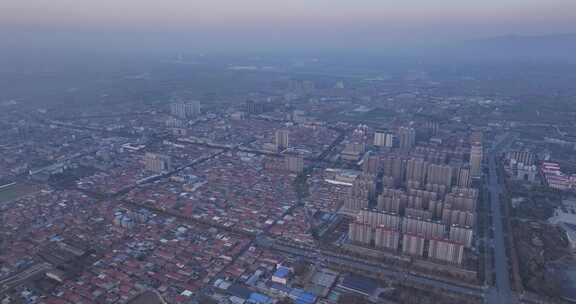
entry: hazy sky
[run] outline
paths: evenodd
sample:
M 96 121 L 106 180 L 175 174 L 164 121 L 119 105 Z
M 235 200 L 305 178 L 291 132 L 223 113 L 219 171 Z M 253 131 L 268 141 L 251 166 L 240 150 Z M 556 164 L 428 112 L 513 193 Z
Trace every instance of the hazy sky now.
M 122 33 L 153 33 L 158 38 L 167 37 L 182 38 L 183 33 L 189 33 L 189 38 L 199 43 L 254 43 L 265 41 L 276 44 L 308 44 L 330 46 L 341 46 L 353 44 L 366 45 L 389 42 L 439 41 L 511 34 L 539 34 L 576 32 L 576 0 L 0 0 L 0 31 L 15 33 L 46 31 L 59 34 L 53 39 L 63 38 L 67 33 L 84 31 L 98 36 Z

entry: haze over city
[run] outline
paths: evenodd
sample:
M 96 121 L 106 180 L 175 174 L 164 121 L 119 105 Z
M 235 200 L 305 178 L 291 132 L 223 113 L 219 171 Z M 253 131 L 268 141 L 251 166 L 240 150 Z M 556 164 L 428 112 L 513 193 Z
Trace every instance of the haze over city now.
M 576 302 L 576 4 L 575 0 L 276 0 L 212 1 L 180 0 L 4 0 L 0 2 L 0 304 L 567 304 Z
M 8 0 L 0 3 L 0 23 L 4 44 L 31 43 L 36 46 L 72 45 L 76 42 L 87 43 L 92 39 L 104 44 L 119 44 L 125 47 L 131 45 L 161 48 L 170 47 L 193 47 L 203 49 L 213 49 L 221 47 L 232 49 L 250 50 L 287 48 L 291 49 L 338 48 L 353 49 L 366 47 L 381 48 L 415 45 L 422 46 L 427 43 L 447 43 L 472 39 L 508 35 L 538 35 L 576 32 L 576 2 L 563 0 L 509 0 L 469 1 L 439 0 L 435 1 L 415 0 L 406 1 L 394 0 L 379 1 L 371 0 L 349 1 L 340 0 L 282 1 L 249 0 L 232 4 L 228 1 L 197 1 L 175 0 L 170 2 L 126 0 L 81 1 L 61 0 L 50 1 Z

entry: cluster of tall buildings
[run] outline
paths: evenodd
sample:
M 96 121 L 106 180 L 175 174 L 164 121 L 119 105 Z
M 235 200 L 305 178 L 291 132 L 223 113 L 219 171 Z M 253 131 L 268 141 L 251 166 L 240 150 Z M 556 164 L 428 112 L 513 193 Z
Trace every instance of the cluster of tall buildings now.
M 399 127 L 396 132 L 385 130 L 375 130 L 370 140 L 374 146 L 390 150 L 394 148 L 398 148 L 404 152 L 408 152 L 416 146 L 416 130 L 411 127 Z M 362 158 L 369 149 L 368 148 L 366 142 L 368 138 L 369 130 L 368 126 L 360 124 L 354 131 L 352 140 L 346 144 L 341 154 L 341 160 L 356 162 Z
M 515 179 L 524 181 L 535 182 L 537 178 L 538 169 L 536 165 L 536 154 L 529 151 L 517 150 L 507 152 L 505 156 L 506 163 L 505 168 L 510 176 Z
M 168 118 L 165 123 L 168 128 L 183 130 L 188 125 L 188 120 L 198 116 L 201 114 L 201 105 L 199 101 L 191 101 L 189 102 L 175 102 L 170 104 L 169 108 L 171 117 Z
M 350 210 L 358 210 L 369 207 L 370 201 L 374 199 L 376 195 L 376 183 L 375 176 L 371 174 L 367 173 L 362 173 L 357 175 L 353 181 L 349 192 L 344 199 L 346 208 Z
M 360 211 L 353 222 L 349 225 L 348 237 L 354 243 L 364 246 L 398 254 L 402 254 L 456 264 L 462 264 L 464 257 L 464 249 L 472 246 L 473 238 L 473 230 L 469 227 L 455 225 L 449 226 L 440 221 L 427 220 L 406 216 L 401 216 L 397 213 L 364 209 Z
M 408 188 L 419 189 L 429 189 L 437 191 L 441 194 L 445 194 L 452 186 L 467 187 L 471 186 L 471 179 L 470 168 L 462 164 L 453 164 L 439 163 L 418 157 L 398 155 L 388 155 L 380 159 L 380 170 L 383 175 L 382 182 L 384 186 L 392 188 L 399 187 L 404 185 Z
M 258 115 L 263 113 L 267 111 L 265 103 L 260 101 L 248 100 L 245 104 L 245 110 L 248 115 Z
M 314 82 L 310 80 L 300 80 L 294 79 L 289 81 L 288 85 L 288 89 L 292 92 L 299 94 L 305 94 L 310 93 L 314 91 L 316 87 Z
M 201 105 L 199 101 L 191 101 L 189 102 L 175 102 L 170 104 L 170 114 L 175 117 L 181 119 L 187 119 L 195 117 L 201 114 Z
M 358 245 L 416 257 L 459 265 L 463 263 L 465 250 L 472 246 L 478 195 L 478 189 L 472 188 L 472 168 L 466 162 L 466 148 L 446 152 L 440 148 L 420 147 L 413 147 L 413 132 L 407 127 L 399 135 L 404 134 L 404 140 L 400 141 L 398 153 L 390 152 L 385 155 L 370 155 L 364 158 L 362 165 L 363 171 L 353 181 L 348 194 L 344 199 L 344 209 L 349 214 L 356 214 L 348 230 L 349 241 Z M 375 143 L 386 144 L 386 132 L 378 139 L 375 135 Z M 478 165 L 481 169 L 481 154 Z
M 374 137 L 373 144 L 378 147 L 382 147 L 389 148 L 397 147 L 404 151 L 408 151 L 416 146 L 416 130 L 412 127 L 400 127 L 396 133 L 390 131 L 382 130 L 378 130 L 374 132 Z M 429 132 L 435 135 L 438 131 L 438 125 L 437 123 L 431 127 L 434 130 Z

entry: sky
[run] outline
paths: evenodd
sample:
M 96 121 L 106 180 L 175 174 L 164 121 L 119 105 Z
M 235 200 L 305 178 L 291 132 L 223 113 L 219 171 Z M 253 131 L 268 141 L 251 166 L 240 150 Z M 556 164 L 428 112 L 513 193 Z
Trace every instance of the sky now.
M 0 40 L 10 44 L 73 42 L 75 38 L 77 43 L 89 42 L 96 43 L 117 42 L 136 43 L 144 47 L 154 44 L 178 44 L 189 46 L 201 46 L 226 47 L 243 44 L 256 47 L 265 45 L 284 46 L 294 45 L 331 48 L 356 46 L 360 47 L 381 46 L 392 44 L 433 43 L 453 40 L 516 34 L 523 35 L 536 35 L 556 33 L 576 33 L 576 1 L 572 0 L 0 0 Z

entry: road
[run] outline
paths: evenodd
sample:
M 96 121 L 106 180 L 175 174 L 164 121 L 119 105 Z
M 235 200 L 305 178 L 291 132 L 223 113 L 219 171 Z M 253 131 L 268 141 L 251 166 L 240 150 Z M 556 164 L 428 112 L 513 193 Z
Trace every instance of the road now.
M 32 266 L 20 272 L 10 276 L 4 279 L 0 280 L 0 296 L 5 294 L 11 290 L 25 283 L 31 279 L 38 276 L 43 275 L 48 271 L 53 268 L 51 264 L 45 263 L 41 263 Z
M 506 304 L 518 302 L 511 289 L 510 282 L 509 262 L 506 251 L 506 245 L 504 235 L 503 219 L 500 196 L 503 192 L 503 188 L 499 180 L 496 159 L 499 152 L 502 148 L 502 144 L 508 144 L 510 141 L 507 134 L 493 146 L 488 155 L 489 179 L 487 186 L 490 193 L 490 198 L 492 221 L 494 231 L 493 246 L 494 263 L 495 281 L 495 289 L 490 290 L 487 295 L 487 303 L 501 303 Z
M 259 244 L 265 244 L 274 250 L 283 252 L 294 255 L 312 262 L 316 262 L 320 254 L 325 263 L 345 266 L 350 268 L 362 270 L 365 273 L 374 273 L 379 275 L 383 275 L 398 280 L 408 281 L 413 283 L 432 287 L 438 289 L 444 289 L 455 293 L 479 297 L 484 297 L 486 290 L 480 286 L 476 287 L 471 285 L 459 284 L 425 276 L 414 273 L 396 269 L 389 267 L 382 263 L 377 263 L 341 254 L 324 251 L 321 254 L 317 252 L 318 250 L 310 248 L 300 248 L 279 243 L 272 240 L 259 240 Z

